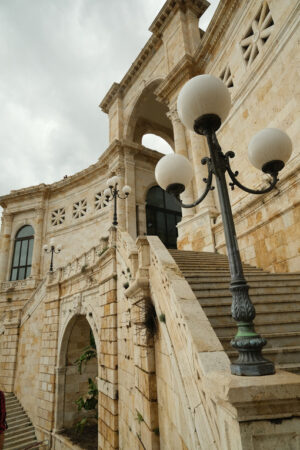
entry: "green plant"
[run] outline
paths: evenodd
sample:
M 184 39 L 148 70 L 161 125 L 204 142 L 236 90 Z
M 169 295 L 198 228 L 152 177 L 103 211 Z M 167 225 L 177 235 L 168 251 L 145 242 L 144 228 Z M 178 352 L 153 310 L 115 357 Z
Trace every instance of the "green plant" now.
M 87 269 L 88 265 L 87 267 L 87 264 L 84 264 L 81 268 L 81 273 L 85 273 Z
M 88 390 L 87 395 L 79 397 L 75 402 L 79 412 L 83 409 L 87 411 L 95 410 L 95 418 L 97 418 L 98 391 L 96 383 L 90 377 L 88 380 Z M 75 362 L 78 367 L 79 373 L 82 373 L 82 364 L 92 359 L 97 357 L 95 340 L 91 329 L 89 338 L 90 340 L 89 346 L 85 347 L 82 354 L 80 356 Z M 76 433 L 82 434 L 89 418 L 84 417 L 75 425 L 75 429 Z
M 90 329 L 90 345 L 84 348 L 83 352 L 80 356 L 80 357 L 73 363 L 77 365 L 79 373 L 81 374 L 82 372 L 82 364 L 85 363 L 85 365 L 88 361 L 97 356 L 96 352 L 96 348 L 95 341 L 92 331 Z
M 101 251 L 98 252 L 98 257 L 102 256 L 108 249 L 108 247 L 103 248 Z
M 85 398 L 81 396 L 81 397 L 74 402 L 77 404 L 78 410 L 79 412 L 82 408 L 88 411 L 95 409 L 97 405 L 98 401 L 98 390 L 96 385 L 90 377 L 88 380 L 88 384 L 89 388 L 88 390 L 87 397 Z
M 75 429 L 77 433 L 82 434 L 82 433 L 84 430 L 84 428 L 87 422 L 87 418 L 86 417 L 84 418 L 75 425 Z
M 138 410 L 137 411 L 137 415 L 136 419 L 138 422 L 139 423 L 143 422 L 144 420 L 143 416 L 140 414 Z
M 7 300 L 8 303 L 11 303 L 13 299 L 10 297 L 8 297 Z
M 161 322 L 166 323 L 166 318 L 164 313 L 163 313 L 159 315 L 159 319 Z

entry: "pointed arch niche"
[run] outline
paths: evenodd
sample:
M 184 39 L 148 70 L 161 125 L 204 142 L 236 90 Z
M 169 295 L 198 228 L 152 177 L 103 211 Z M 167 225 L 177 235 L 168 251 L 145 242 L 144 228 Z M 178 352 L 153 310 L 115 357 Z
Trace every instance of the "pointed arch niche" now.
M 75 402 L 82 396 L 86 396 L 88 391 L 88 379 L 91 378 L 97 386 L 98 366 L 98 352 L 97 345 L 96 330 L 92 330 L 92 328 L 86 317 L 80 314 L 76 314 L 70 320 L 65 328 L 61 343 L 59 350 L 59 366 L 57 370 L 56 404 L 55 425 L 55 432 L 58 433 L 71 428 L 83 418 L 89 416 L 93 417 L 95 411 L 77 410 L 77 406 Z M 78 367 L 74 362 L 81 356 L 83 352 L 91 343 L 91 336 L 95 338 L 96 357 L 90 359 L 87 363 L 83 363 L 81 373 L 78 371 Z

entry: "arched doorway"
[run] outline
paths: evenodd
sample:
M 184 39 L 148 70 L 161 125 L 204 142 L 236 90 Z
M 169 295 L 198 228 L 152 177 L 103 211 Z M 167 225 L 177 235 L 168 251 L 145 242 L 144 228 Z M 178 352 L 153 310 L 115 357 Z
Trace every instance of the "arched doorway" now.
M 158 186 L 154 186 L 148 190 L 146 201 L 146 213 L 147 235 L 157 235 L 167 248 L 177 248 L 177 238 L 178 234 L 176 225 L 182 219 L 181 207 L 174 197 L 169 194 Z
M 98 354 L 96 346 L 95 337 L 91 327 L 87 319 L 84 315 L 76 314 L 69 321 L 64 331 L 61 343 L 59 347 L 59 366 L 57 370 L 56 408 L 55 431 L 63 434 L 72 440 L 72 438 L 78 431 L 82 442 L 79 444 L 90 444 L 91 438 L 97 449 L 98 432 L 97 417 L 98 406 L 96 401 L 86 409 L 86 401 L 91 398 L 90 392 L 93 385 L 96 392 L 93 398 L 97 397 L 96 391 L 98 371 Z M 83 355 L 89 353 L 89 357 L 83 359 Z M 85 433 L 82 433 L 81 424 L 85 429 Z M 78 360 L 83 361 L 79 368 Z M 78 407 L 84 403 L 85 406 Z

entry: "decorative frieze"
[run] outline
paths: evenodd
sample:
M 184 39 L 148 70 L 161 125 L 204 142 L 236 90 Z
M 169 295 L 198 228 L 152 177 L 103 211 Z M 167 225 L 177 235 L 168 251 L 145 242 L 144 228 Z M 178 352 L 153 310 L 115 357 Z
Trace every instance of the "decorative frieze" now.
M 274 26 L 274 22 L 267 2 L 265 0 L 261 6 L 258 12 L 240 43 L 244 58 L 248 66 L 251 64 L 261 51 L 264 45 L 269 38 L 273 30 Z
M 99 210 L 102 209 L 107 206 L 107 203 L 104 197 L 103 192 L 97 192 L 99 193 L 95 194 L 94 202 L 95 210 Z
M 223 70 L 220 75 L 220 78 L 228 88 L 234 87 L 233 80 L 230 68 L 228 64 Z
M 54 226 L 61 225 L 65 220 L 65 208 L 58 208 L 51 213 L 51 224 Z
M 84 199 L 73 204 L 73 214 L 72 212 L 73 218 L 77 219 L 86 215 L 87 211 L 87 201 L 88 200 Z

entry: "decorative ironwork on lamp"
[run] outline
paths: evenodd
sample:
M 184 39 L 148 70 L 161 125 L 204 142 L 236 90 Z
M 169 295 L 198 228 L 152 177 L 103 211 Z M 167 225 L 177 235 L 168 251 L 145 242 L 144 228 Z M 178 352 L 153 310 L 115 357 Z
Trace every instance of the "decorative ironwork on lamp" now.
M 278 181 L 278 172 L 283 169 L 292 152 L 292 144 L 290 138 L 281 130 L 270 128 L 262 130 L 253 137 L 248 147 L 248 156 L 251 163 L 257 168 L 271 176 L 270 185 L 264 189 L 252 189 L 245 186 L 238 180 L 238 171 L 232 171 L 229 160 L 235 156 L 234 152 L 223 153 L 216 136 L 216 132 L 228 115 L 231 105 L 230 93 L 224 83 L 219 79 L 211 75 L 200 75 L 188 81 L 179 93 L 177 107 L 180 119 L 187 128 L 206 137 L 209 149 L 210 157 L 202 158 L 202 164 L 208 167 L 208 176 L 202 180 L 206 185 L 203 193 L 198 200 L 191 204 L 184 204 L 179 197 L 191 180 L 193 175 L 192 165 L 184 156 L 174 154 L 163 157 L 156 166 L 155 174 L 158 184 L 169 193 L 173 194 L 184 208 L 191 208 L 200 203 L 214 187 L 212 185 L 213 176 L 215 176 L 219 198 L 231 276 L 230 290 L 233 298 L 231 309 L 232 317 L 237 322 L 238 332 L 230 343 L 239 353 L 238 359 L 231 364 L 231 374 L 252 376 L 275 374 L 274 364 L 263 357 L 261 350 L 266 344 L 266 340 L 255 332 L 253 321 L 256 313 L 248 293 L 249 287 L 245 279 L 237 241 L 236 234 L 225 175 L 227 171 L 231 180 L 229 184 L 232 190 L 237 186 L 248 193 L 257 194 L 263 194 L 271 191 Z
M 44 251 L 47 253 L 51 254 L 50 265 L 49 271 L 52 272 L 53 272 L 53 260 L 54 254 L 57 254 L 61 252 L 62 247 L 59 243 L 59 245 L 56 245 L 54 240 L 52 237 L 50 240 L 50 245 L 48 246 L 47 244 L 43 246 Z
M 119 183 L 120 185 L 120 180 L 118 176 L 113 176 L 107 180 L 107 186 L 108 186 L 104 191 L 104 195 L 106 202 L 113 201 L 114 201 L 114 207 L 113 220 L 112 224 L 115 226 L 119 225 L 118 224 L 117 217 L 117 198 L 124 200 L 128 197 L 131 192 L 131 187 L 127 185 L 123 186 L 122 191 L 125 196 L 123 197 L 119 195 L 120 191 L 118 187 Z

